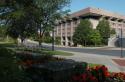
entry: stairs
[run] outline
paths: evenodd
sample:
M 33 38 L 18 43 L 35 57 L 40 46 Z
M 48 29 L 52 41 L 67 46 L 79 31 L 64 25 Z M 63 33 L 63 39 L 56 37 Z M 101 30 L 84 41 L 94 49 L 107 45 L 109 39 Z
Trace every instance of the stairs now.
M 111 47 L 116 47 L 116 43 L 118 39 L 116 35 L 114 35 L 110 37 L 108 41 L 108 46 Z

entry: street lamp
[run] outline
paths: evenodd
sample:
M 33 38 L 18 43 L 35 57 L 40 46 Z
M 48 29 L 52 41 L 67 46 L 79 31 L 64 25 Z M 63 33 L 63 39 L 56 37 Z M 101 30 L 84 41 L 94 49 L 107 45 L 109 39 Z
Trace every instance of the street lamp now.
M 123 31 L 121 26 L 121 59 L 123 56 Z
M 52 51 L 56 50 L 54 48 L 54 37 L 55 37 L 54 33 L 54 29 L 53 27 L 52 34 Z

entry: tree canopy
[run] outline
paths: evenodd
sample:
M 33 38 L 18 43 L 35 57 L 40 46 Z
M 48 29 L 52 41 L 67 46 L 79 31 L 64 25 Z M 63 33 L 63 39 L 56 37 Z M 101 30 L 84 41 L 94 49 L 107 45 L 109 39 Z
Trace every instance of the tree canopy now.
M 92 29 L 92 25 L 90 21 L 87 19 L 83 20 L 81 20 L 80 24 L 78 26 L 75 31 L 73 36 L 73 40 L 74 44 L 78 44 L 86 46 L 85 45 L 87 44 L 85 43 L 89 41 L 89 35 Z
M 4 0 L 0 5 L 0 18 L 6 20 L 6 24 L 9 28 L 8 33 L 9 31 L 9 35 L 16 37 L 15 38 L 20 36 L 21 37 L 25 38 L 31 34 L 36 31 L 36 29 L 40 32 L 39 37 L 41 39 L 46 30 L 51 29 L 53 29 L 55 26 L 55 22 L 62 17 L 63 14 L 67 13 L 67 9 L 66 11 L 63 11 L 63 8 L 69 4 L 71 0 Z M 36 28 L 34 31 L 34 27 Z M 41 40 L 38 41 L 41 42 Z M 12 27 L 12 31 L 11 29 Z M 31 29 L 33 30 L 30 30 Z M 29 32 L 30 31 L 32 32 Z
M 94 29 L 93 29 L 90 34 L 89 36 L 90 42 L 92 42 L 95 46 L 101 44 L 101 36 L 98 30 Z
M 107 45 L 108 41 L 108 39 L 110 36 L 110 28 L 111 30 L 109 22 L 107 20 L 103 19 L 104 20 L 101 20 L 97 26 L 97 30 L 98 30 L 102 38 L 102 43 L 106 45 Z

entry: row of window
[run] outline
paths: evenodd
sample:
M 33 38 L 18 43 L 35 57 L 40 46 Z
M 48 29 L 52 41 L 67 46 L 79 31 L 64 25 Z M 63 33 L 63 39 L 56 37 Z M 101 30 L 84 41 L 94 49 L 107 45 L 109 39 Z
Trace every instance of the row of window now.
M 66 40 L 67 39 L 69 41 L 71 41 L 71 37 L 62 37 L 62 40 Z
M 112 23 L 110 24 L 114 27 L 125 27 L 125 24 L 123 25 L 124 24 Z
M 62 23 L 62 27 L 65 27 L 66 25 L 67 24 L 67 27 L 70 27 L 71 26 L 71 22 L 69 22 L 65 23 Z M 77 25 L 78 23 L 77 19 L 76 21 L 73 21 L 73 25 Z M 57 27 L 60 27 L 61 29 L 61 24 Z

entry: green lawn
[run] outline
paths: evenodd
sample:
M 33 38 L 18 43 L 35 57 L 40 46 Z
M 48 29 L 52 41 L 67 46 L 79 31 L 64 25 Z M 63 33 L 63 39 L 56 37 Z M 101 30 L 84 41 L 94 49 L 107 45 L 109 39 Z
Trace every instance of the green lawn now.
M 100 64 L 96 64 L 88 63 L 88 66 L 91 67 L 100 66 Z
M 0 47 L 15 47 L 17 45 L 12 42 L 0 42 Z
M 68 56 L 72 56 L 74 54 L 72 53 L 61 51 L 48 51 L 46 52 L 52 55 L 57 55 Z

